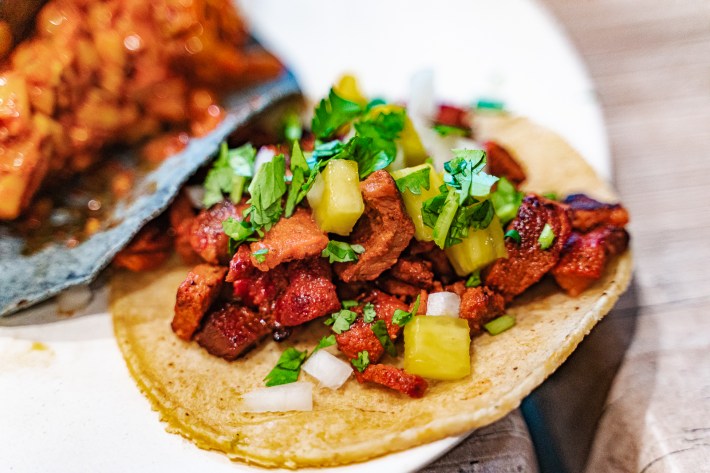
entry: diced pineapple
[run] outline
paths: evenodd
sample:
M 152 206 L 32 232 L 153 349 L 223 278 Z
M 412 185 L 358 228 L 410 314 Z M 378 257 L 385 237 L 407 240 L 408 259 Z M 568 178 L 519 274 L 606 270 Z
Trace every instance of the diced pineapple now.
M 359 185 L 358 163 L 350 160 L 336 159 L 329 162 L 323 170 L 317 177 L 311 189 L 306 196 L 312 209 L 315 221 L 324 232 L 333 233 L 345 236 L 349 235 L 358 219 L 364 211 L 364 204 Z
M 452 265 L 459 276 L 465 276 L 484 267 L 499 258 L 507 257 L 507 252 L 505 248 L 504 235 L 499 219 L 495 216 L 490 224 L 486 229 L 478 230 L 469 229 L 469 235 L 462 242 L 450 247 L 445 250 L 447 256 Z
M 404 153 L 404 162 L 405 166 L 414 166 L 424 163 L 428 155 L 411 120 L 405 114 L 405 119 L 404 126 L 397 143 Z M 370 110 L 369 115 L 374 117 L 381 113 L 388 113 L 406 110 L 403 107 L 392 104 L 384 104 L 375 106 Z
M 336 94 L 342 98 L 358 104 L 362 107 L 366 107 L 368 100 L 362 93 L 355 77 L 351 75 L 343 75 L 333 87 Z
M 404 327 L 404 370 L 410 373 L 432 379 L 447 380 L 459 379 L 470 374 L 471 370 L 469 325 L 467 321 L 459 318 L 428 316 L 416 316 Z
M 421 195 L 415 195 L 407 189 L 401 194 L 407 211 L 415 226 L 415 238 L 420 241 L 433 241 L 433 229 L 424 224 L 421 209 L 424 202 L 429 199 L 434 197 L 439 194 L 439 187 L 443 184 L 443 180 L 440 174 L 436 172 L 433 166 L 429 163 L 407 168 L 392 172 L 392 177 L 396 180 L 418 171 L 427 167 L 430 169 L 429 176 L 429 190 L 421 188 Z

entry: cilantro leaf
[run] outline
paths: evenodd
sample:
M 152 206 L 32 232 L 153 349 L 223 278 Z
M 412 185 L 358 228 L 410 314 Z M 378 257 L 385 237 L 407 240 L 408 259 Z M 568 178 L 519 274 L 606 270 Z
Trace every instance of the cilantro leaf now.
M 330 318 L 325 320 L 325 325 L 332 325 L 332 329 L 335 333 L 340 334 L 345 331 L 347 331 L 356 319 L 358 314 L 348 309 L 344 309 L 332 314 Z
M 397 355 L 397 351 L 395 346 L 392 340 L 389 336 L 386 324 L 384 320 L 379 320 L 371 325 L 371 329 L 387 353 L 395 358 Z
M 418 295 L 414 303 L 411 311 L 405 311 L 401 309 L 396 309 L 392 318 L 392 322 L 402 327 L 408 323 L 412 318 L 414 316 L 418 313 L 420 304 L 420 295 Z
M 440 136 L 444 137 L 451 136 L 455 136 L 466 137 L 470 135 L 470 130 L 454 126 L 448 125 L 438 124 L 434 124 L 433 128 Z
M 481 285 L 481 283 L 480 270 L 478 270 L 473 272 L 467 280 L 465 284 L 465 287 L 477 287 Z
M 291 383 L 297 381 L 301 366 L 306 358 L 307 351 L 302 352 L 291 346 L 282 353 L 276 365 L 267 375 L 264 379 L 266 387 L 268 387 Z
M 366 162 L 359 162 L 360 167 L 365 169 L 360 171 L 361 180 L 373 172 L 377 170 L 385 168 L 395 160 L 397 152 L 397 147 L 395 142 L 399 137 L 404 128 L 406 115 L 404 110 L 397 110 L 378 114 L 373 118 L 367 118 L 360 121 L 355 124 L 355 128 L 358 136 L 365 138 L 369 138 L 371 141 L 370 147 L 378 152 L 370 152 L 371 155 L 378 156 L 378 160 L 372 163 Z M 380 155 L 381 152 L 384 156 Z
M 559 200 L 557 193 L 553 192 L 546 192 L 548 193 L 544 193 L 541 195 L 547 199 L 556 201 Z
M 430 190 L 430 167 L 426 166 L 420 170 L 411 173 L 396 180 L 395 182 L 399 191 L 404 194 L 407 190 L 415 195 L 421 195 L 421 189 Z
M 455 218 L 459 206 L 458 201 L 457 193 L 453 192 L 449 192 L 438 216 L 434 228 L 433 233 L 434 241 L 440 248 L 445 249 L 449 231 Z
M 520 245 L 521 241 L 521 237 L 518 231 L 514 229 L 512 229 L 505 232 L 504 237 L 505 238 L 509 238 L 513 240 Z
M 223 194 L 229 194 L 232 201 L 236 203 L 240 201 L 248 178 L 252 177 L 256 151 L 249 143 L 235 149 L 229 150 L 226 142 L 221 142 L 219 155 L 208 172 L 204 184 L 205 193 L 202 204 L 207 208 L 223 200 Z
M 542 231 L 538 239 L 539 244 L 541 249 L 546 250 L 551 247 L 556 237 L 552 228 L 548 223 L 545 223 Z
M 401 327 L 405 325 L 410 321 L 413 316 L 410 312 L 400 309 L 396 309 L 392 318 L 392 322 L 400 326 Z
M 359 305 L 358 301 L 352 300 L 343 300 L 341 303 L 343 308 L 345 309 L 349 309 L 358 305 Z
M 396 148 L 394 154 L 390 155 L 387 151 L 378 146 L 376 142 L 371 138 L 356 135 L 345 144 L 343 150 L 336 157 L 340 159 L 346 159 L 356 161 L 358 165 L 359 179 L 363 180 L 373 172 L 387 167 L 394 161 L 396 154 Z
M 259 169 L 253 179 L 249 187 L 251 209 L 249 209 L 252 225 L 258 229 L 264 228 L 268 231 L 271 226 L 279 220 L 283 212 L 281 200 L 282 196 L 286 193 L 285 172 L 285 157 L 281 154 L 276 156 L 270 161 L 263 164 Z
M 366 369 L 370 362 L 369 355 L 369 351 L 360 351 L 358 355 L 357 359 L 351 359 L 351 364 L 361 373 Z
M 373 303 L 366 303 L 363 307 L 363 320 L 368 323 L 370 323 L 374 321 L 376 317 L 376 314 Z
M 295 142 L 301 139 L 302 135 L 302 128 L 301 119 L 298 113 L 291 111 L 284 116 L 283 123 L 283 135 L 285 139 L 289 142 Z
M 269 252 L 268 248 L 263 248 L 253 252 L 252 255 L 258 263 L 262 263 L 266 260 L 266 256 Z
M 347 124 L 360 115 L 363 111 L 360 105 L 338 96 L 331 87 L 328 97 L 323 99 L 316 108 L 312 120 L 311 129 L 317 139 L 324 140 L 331 138 L 342 126 Z
M 325 348 L 336 344 L 336 339 L 334 334 L 330 334 L 321 338 L 321 339 L 316 346 L 311 354 L 312 355 L 322 348 Z
M 496 214 L 504 225 L 515 218 L 524 196 L 523 192 L 518 192 L 515 187 L 510 181 L 503 177 L 498 182 L 497 188 L 491 195 L 490 199 L 495 209 Z
M 222 222 L 222 227 L 225 234 L 230 237 L 230 247 L 235 248 L 248 239 L 255 233 L 255 230 L 249 222 L 242 220 L 238 220 L 234 217 L 230 217 Z
M 304 189 L 304 185 L 309 174 L 309 167 L 299 145 L 298 141 L 294 141 L 291 157 L 290 167 L 292 174 L 292 179 L 289 187 L 285 210 L 285 217 L 290 217 L 293 213 L 297 204 L 303 200 L 310 188 Z
M 361 254 L 366 250 L 363 246 L 356 244 L 352 245 L 345 242 L 340 242 L 332 240 L 328 242 L 327 247 L 322 251 L 321 256 L 329 258 L 329 263 L 338 262 L 351 262 L 359 260 L 357 254 Z

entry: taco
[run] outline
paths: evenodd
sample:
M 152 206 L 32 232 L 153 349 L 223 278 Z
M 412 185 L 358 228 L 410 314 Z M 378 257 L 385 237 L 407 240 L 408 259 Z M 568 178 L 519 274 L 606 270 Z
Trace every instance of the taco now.
M 461 201 L 459 209 L 472 205 L 469 218 L 479 218 L 468 233 L 437 233 L 456 274 L 446 279 L 432 261 L 442 250 L 432 244 L 417 253 L 413 250 L 426 228 L 419 222 L 400 222 L 382 215 L 371 218 L 367 195 L 363 219 L 388 222 L 381 227 L 329 228 L 325 243 L 309 232 L 274 226 L 246 242 L 234 228 L 228 260 L 213 251 L 214 234 L 202 234 L 197 245 L 182 244 L 201 253 L 202 262 L 185 277 L 189 267 L 175 258 L 161 270 L 145 273 L 118 272 L 112 279 L 111 304 L 116 336 L 130 372 L 169 430 L 184 436 L 202 448 L 221 451 L 231 459 L 268 467 L 334 466 L 361 461 L 475 429 L 498 420 L 517 407 L 521 400 L 562 364 L 593 326 L 608 312 L 629 284 L 632 268 L 623 208 L 594 200 L 614 201 L 616 196 L 579 155 L 557 135 L 524 119 L 505 114 L 465 113 L 450 121 L 453 109 L 441 107 L 436 122 L 449 135 L 455 127 L 467 134 L 471 129 L 461 118 L 471 119 L 474 138 L 487 144 L 489 158 L 507 149 L 505 160 L 489 160 L 488 170 L 509 177 L 495 183 L 472 164 L 477 184 L 488 185 L 489 197 Z M 460 318 L 468 318 L 466 330 L 475 335 L 465 353 L 467 374 L 434 379 L 411 374 L 413 364 L 383 353 L 402 351 L 398 325 L 429 317 L 426 304 L 436 292 L 459 294 Z M 335 332 L 338 348 L 348 356 L 355 374 L 338 389 L 331 389 L 303 372 L 299 378 L 312 388 L 312 410 L 260 411 L 244 407 L 253 392 L 280 375 L 274 367 L 289 368 L 284 352 L 303 357 Z M 528 196 L 516 205 L 505 235 L 506 259 L 495 254 L 479 274 L 449 250 L 482 228 L 480 221 L 506 222 L 504 206 L 497 206 L 492 220 L 475 211 L 497 191 L 516 194 L 515 186 Z M 261 276 L 285 267 L 285 285 L 264 312 L 252 307 L 254 292 L 264 287 Z M 355 255 L 333 264 L 331 270 L 323 270 L 322 246 L 337 240 L 348 242 Z M 392 268 L 405 258 L 410 263 L 427 260 L 434 278 L 430 283 L 399 275 Z M 304 225 L 318 225 L 318 199 L 307 199 L 286 221 L 304 220 Z M 298 241 L 285 264 L 268 240 L 280 232 Z M 455 192 L 458 161 L 447 166 L 446 186 L 430 186 L 431 192 Z M 224 203 L 212 207 L 221 220 L 243 213 L 246 203 L 236 198 L 231 212 Z M 385 171 L 374 170 L 359 184 L 365 196 L 367 184 L 392 178 Z M 242 231 L 262 218 L 253 208 L 239 224 Z M 349 136 L 340 122 L 322 137 Z M 234 314 L 251 310 L 259 315 L 251 325 Z M 339 284 L 335 302 L 329 294 L 322 279 Z M 184 299 L 186 291 L 210 291 L 208 298 Z M 567 195 L 564 204 L 531 192 Z M 383 251 L 369 238 L 390 234 Z M 385 328 L 372 345 L 370 335 L 379 320 Z M 501 315 L 516 322 L 505 331 L 488 323 L 506 324 Z M 351 347 L 347 334 L 368 333 Z M 524 247 L 529 232 L 535 232 L 536 247 Z M 239 325 L 230 338 L 219 338 L 233 323 Z M 316 246 L 318 262 L 304 263 Z M 586 265 L 596 257 L 598 274 Z M 531 261 L 520 255 L 529 250 L 536 253 Z M 520 262 L 537 268 L 534 277 Z M 319 165 L 310 154 L 310 172 Z M 200 287 L 210 277 L 219 283 Z M 466 297 L 477 294 L 478 306 Z M 252 180 L 252 201 L 258 191 Z M 396 256 L 386 250 L 400 246 Z M 368 127 L 356 127 L 355 137 Z M 360 170 L 371 161 L 359 160 Z M 354 312 L 350 321 L 342 312 Z M 177 247 L 181 237 L 177 227 Z

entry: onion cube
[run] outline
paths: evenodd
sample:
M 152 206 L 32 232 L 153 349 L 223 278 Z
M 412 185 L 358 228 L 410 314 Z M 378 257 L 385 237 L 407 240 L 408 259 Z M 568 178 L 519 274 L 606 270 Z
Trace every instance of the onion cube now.
M 302 368 L 305 372 L 317 379 L 321 385 L 331 389 L 338 389 L 350 376 L 352 372 L 351 366 L 325 350 L 321 349 L 309 357 Z
M 429 294 L 427 300 L 427 309 L 426 314 L 432 316 L 438 316 L 459 317 L 460 304 L 461 302 L 460 298 L 456 293 L 450 292 L 438 292 Z

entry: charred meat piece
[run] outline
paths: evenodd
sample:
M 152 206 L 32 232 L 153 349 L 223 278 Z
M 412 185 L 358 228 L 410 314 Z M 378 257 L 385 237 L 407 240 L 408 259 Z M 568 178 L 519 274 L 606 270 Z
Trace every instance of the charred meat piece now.
M 196 341 L 211 354 L 230 361 L 234 360 L 270 333 L 271 329 L 269 321 L 259 317 L 252 311 L 242 305 L 227 303 L 218 310 L 207 315 L 201 329 L 195 336 Z
M 465 109 L 449 105 L 440 105 L 434 120 L 436 124 L 454 127 L 470 131 L 471 125 L 469 118 L 469 112 Z
M 393 179 L 387 171 L 381 170 L 373 173 L 360 184 L 365 207 L 364 213 L 358 221 L 351 235 L 350 243 L 362 245 L 365 249 L 356 262 L 346 263 L 336 263 L 334 267 L 337 274 L 344 282 L 365 281 L 374 280 L 386 270 L 393 266 L 414 235 L 414 226 L 404 207 L 400 194 Z
M 251 259 L 252 254 L 248 246 L 242 244 L 232 259 L 226 280 L 233 283 L 234 297 L 247 305 L 256 309 L 262 314 L 273 314 L 274 322 L 284 326 L 294 326 L 338 310 L 340 305 L 335 286 L 332 282 L 332 274 L 329 265 L 325 259 L 318 257 L 284 263 L 268 271 L 261 271 L 254 266 Z
M 488 141 L 484 143 L 484 147 L 487 154 L 487 164 L 489 173 L 498 177 L 504 177 L 514 184 L 517 188 L 527 178 L 522 167 L 505 148 L 493 141 Z
M 319 256 L 328 243 L 328 237 L 318 226 L 312 218 L 310 210 L 301 207 L 289 218 L 282 218 L 266 233 L 263 239 L 250 245 L 252 256 L 252 262 L 259 270 L 266 271 L 275 267 L 284 262 L 303 259 L 315 256 Z M 254 253 L 260 250 L 267 250 L 262 262 L 255 260 Z
M 396 339 L 401 329 L 399 325 L 392 323 L 392 317 L 397 309 L 408 311 L 409 306 L 396 297 L 377 290 L 374 290 L 363 298 L 361 302 L 373 304 L 376 315 L 376 320 L 381 320 L 385 321 L 390 338 L 394 340 Z
M 494 262 L 483 275 L 484 284 L 502 295 L 507 303 L 538 281 L 557 264 L 561 251 L 571 232 L 570 222 L 564 207 L 557 203 L 540 197 L 536 195 L 528 195 L 522 202 L 518 214 L 509 227 L 517 231 L 521 238 L 520 244 L 514 241 L 506 241 L 505 245 L 508 253 L 508 258 L 501 258 Z M 554 241 L 550 247 L 543 250 L 538 240 L 546 223 L 549 224 L 554 234 Z
M 377 284 L 387 293 L 399 296 L 416 297 L 419 293 L 421 289 L 431 289 L 434 285 L 434 275 L 431 269 L 433 264 L 420 257 L 401 257 L 393 267 L 377 279 Z
M 460 318 L 465 319 L 468 321 L 471 332 L 475 334 L 481 331 L 484 324 L 504 313 L 505 307 L 505 302 L 504 298 L 487 287 L 477 287 L 475 288 L 466 288 L 461 299 L 460 314 Z
M 191 232 L 193 223 L 195 216 L 195 212 L 189 199 L 183 190 L 171 204 L 169 211 L 170 226 L 174 235 L 174 243 L 175 249 L 185 263 L 192 265 L 200 263 L 202 260 L 193 249 L 191 243 Z
M 404 282 L 424 289 L 428 289 L 432 287 L 434 280 L 434 275 L 432 271 L 432 263 L 428 261 L 411 257 L 401 257 L 388 272 L 389 275 Z
M 198 327 L 202 318 L 220 294 L 227 268 L 201 264 L 192 269 L 188 274 L 186 279 L 181 283 L 177 291 L 176 301 L 173 320 L 171 325 L 174 332 L 181 338 L 185 340 L 190 340 L 193 334 Z
M 396 390 L 413 398 L 421 398 L 428 387 L 428 383 L 420 376 L 410 374 L 401 369 L 391 366 L 379 364 L 371 364 L 361 373 L 355 371 L 356 379 L 361 383 L 368 381 Z
M 381 343 L 375 335 L 371 328 L 371 323 L 365 323 L 360 315 L 350 329 L 335 336 L 338 347 L 348 358 L 353 359 L 357 358 L 358 353 L 362 351 L 368 351 L 371 363 L 377 362 L 385 352 Z M 373 305 L 375 312 L 375 321 L 383 320 L 386 325 L 388 334 L 391 340 L 396 340 L 401 329 L 399 325 L 392 323 L 392 317 L 397 309 L 410 310 L 407 305 L 395 297 L 377 290 L 373 290 L 360 301 L 364 304 L 369 303 Z M 361 314 L 362 305 L 354 310 Z
M 560 260 L 551 272 L 559 286 L 572 296 L 577 296 L 603 275 L 603 270 L 610 257 L 624 251 L 628 247 L 629 235 L 624 229 L 612 226 L 604 226 L 585 234 L 573 232 L 565 245 Z
M 172 252 L 173 240 L 162 223 L 158 220 L 149 223 L 134 237 L 130 243 L 115 256 L 113 262 L 114 266 L 127 269 L 135 272 L 146 271 L 158 268 L 169 258 Z
M 270 271 L 264 272 L 257 269 L 253 264 L 251 258 L 251 252 L 248 245 L 241 245 L 238 249 L 231 261 L 229 270 L 225 281 L 233 283 L 233 294 L 234 298 L 255 309 L 264 315 L 272 313 L 274 302 L 278 295 L 283 292 L 288 284 L 286 266 L 280 266 Z
M 291 262 L 286 264 L 287 279 L 288 284 L 276 300 L 273 313 L 275 321 L 285 326 L 296 326 L 338 310 L 340 306 L 340 302 L 337 296 L 335 285 L 331 281 L 332 277 L 330 267 L 326 260 L 319 257 L 304 260 Z
M 243 217 L 242 213 L 248 207 L 246 203 L 242 203 L 235 205 L 230 200 L 224 200 L 208 209 L 201 211 L 192 223 L 190 242 L 193 249 L 205 262 L 213 264 L 228 264 L 231 256 L 229 249 L 229 237 L 224 233 L 222 222 L 231 217 L 241 221 Z
M 605 225 L 609 225 L 619 227 L 624 227 L 629 221 L 629 215 L 626 209 L 619 204 L 613 204 L 603 203 L 596 200 L 583 194 L 573 194 L 566 197 L 563 202 L 568 206 L 571 222 L 574 229 L 582 232 L 586 232 L 598 226 Z
M 378 338 L 375 335 L 371 328 L 371 324 L 365 322 L 359 317 L 348 330 L 336 335 L 336 340 L 339 350 L 345 354 L 350 359 L 357 359 L 359 351 L 368 351 L 370 361 L 374 363 L 380 359 L 384 353 L 384 349 Z
M 447 283 L 457 278 L 456 274 L 447 257 L 444 251 L 437 246 L 433 241 L 424 242 L 413 239 L 407 251 L 408 254 L 414 256 L 420 256 L 431 263 L 431 268 L 437 280 Z

